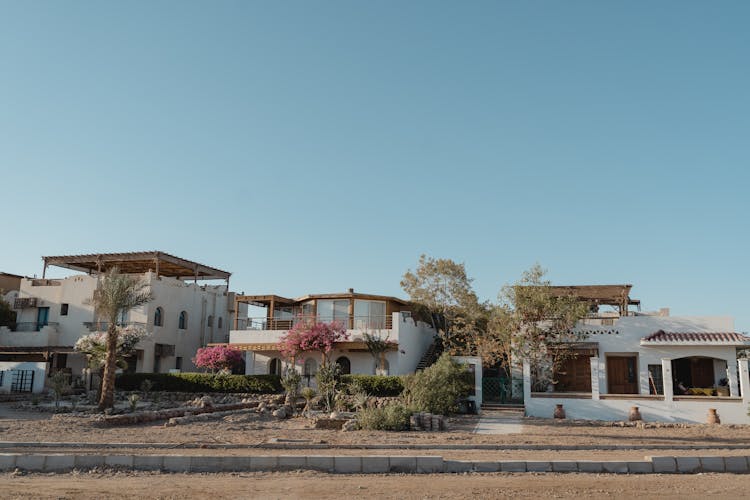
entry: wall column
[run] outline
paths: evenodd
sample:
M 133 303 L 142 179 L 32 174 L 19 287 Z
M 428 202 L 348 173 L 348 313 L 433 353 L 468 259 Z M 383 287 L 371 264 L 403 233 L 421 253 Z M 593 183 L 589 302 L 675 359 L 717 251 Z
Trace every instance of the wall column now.
M 255 370 L 255 351 L 245 351 L 245 375 L 253 375 Z
M 590 357 L 591 375 L 591 390 L 592 400 L 600 400 L 599 372 L 599 357 Z
M 664 398 L 665 402 L 671 403 L 673 400 L 673 380 L 672 373 L 671 358 L 662 358 L 662 374 L 663 382 Z
M 523 365 L 523 387 L 524 401 L 528 404 L 531 398 L 531 372 L 530 365 L 528 361 L 524 360 Z
M 739 383 L 742 395 L 743 403 L 746 404 L 750 403 L 750 371 L 747 358 L 737 359 L 739 366 Z
M 736 359 L 726 359 L 727 365 L 727 375 L 730 392 L 730 396 L 735 397 L 739 396 L 738 373 L 737 375 Z

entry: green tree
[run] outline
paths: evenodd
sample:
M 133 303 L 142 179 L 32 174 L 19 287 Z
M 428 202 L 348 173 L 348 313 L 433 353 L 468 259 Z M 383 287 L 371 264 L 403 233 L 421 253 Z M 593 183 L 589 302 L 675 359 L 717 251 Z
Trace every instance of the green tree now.
M 480 303 L 472 287 L 472 279 L 468 277 L 463 263 L 459 264 L 449 259 L 437 259 L 422 255 L 415 271 L 409 270 L 402 277 L 401 286 L 413 303 L 423 310 L 428 320 L 438 333 L 446 349 L 453 354 L 470 354 L 474 351 L 476 340 L 482 333 L 486 325 L 487 315 L 487 303 Z
M 0 297 L 0 326 L 5 326 L 11 328 L 13 328 L 16 322 L 16 312 L 10 307 L 12 306 Z
M 575 295 L 558 293 L 545 278 L 546 270 L 537 264 L 522 275 L 518 282 L 504 287 L 499 295 L 500 303 L 496 311 L 496 322 L 490 322 L 491 337 L 496 337 L 500 354 L 508 359 L 525 360 L 530 363 L 532 371 L 532 380 L 535 390 L 545 390 L 550 383 L 555 383 L 554 374 L 573 354 L 570 342 L 584 340 L 585 335 L 574 330 L 576 323 L 588 314 L 590 305 Z
M 107 324 L 106 353 L 101 393 L 99 403 L 99 409 L 102 410 L 114 407 L 115 374 L 117 367 L 117 354 L 118 334 L 117 321 L 122 314 L 151 301 L 152 296 L 147 283 L 138 277 L 119 273 L 118 268 L 114 267 L 102 276 L 90 302 L 94 305 L 97 318 L 105 320 Z

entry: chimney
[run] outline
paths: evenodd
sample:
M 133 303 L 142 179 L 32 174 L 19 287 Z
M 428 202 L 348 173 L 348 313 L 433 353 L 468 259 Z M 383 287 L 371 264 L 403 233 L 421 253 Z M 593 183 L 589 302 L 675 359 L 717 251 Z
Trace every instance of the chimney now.
M 354 289 L 353 288 L 349 288 L 348 291 L 348 293 L 352 294 L 354 293 Z

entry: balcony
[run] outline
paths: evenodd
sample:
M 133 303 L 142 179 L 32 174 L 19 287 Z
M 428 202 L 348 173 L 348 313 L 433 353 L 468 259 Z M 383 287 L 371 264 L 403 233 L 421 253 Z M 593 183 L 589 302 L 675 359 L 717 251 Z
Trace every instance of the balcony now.
M 296 324 L 307 321 L 326 322 L 331 322 L 330 316 L 326 318 L 311 316 L 307 317 L 299 317 L 292 319 L 269 319 L 265 317 L 248 318 L 239 320 L 239 329 L 230 331 L 230 343 L 261 344 L 277 343 L 285 333 Z M 392 329 L 392 316 L 347 316 L 336 320 L 347 327 L 346 329 L 349 336 L 349 341 L 364 341 L 363 333 L 368 333 L 386 339 L 397 342 L 397 335 Z
M 0 327 L 0 346 L 9 347 L 38 347 L 55 346 L 59 345 L 58 323 L 50 323 L 44 324 L 32 322 L 17 323 L 14 330 L 4 327 Z

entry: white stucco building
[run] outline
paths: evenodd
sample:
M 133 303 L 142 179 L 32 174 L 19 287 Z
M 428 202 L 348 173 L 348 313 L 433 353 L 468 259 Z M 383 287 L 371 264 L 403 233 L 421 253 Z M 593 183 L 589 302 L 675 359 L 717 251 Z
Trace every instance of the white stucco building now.
M 338 342 L 329 357 L 339 365 L 343 374 L 369 374 L 400 375 L 414 372 L 433 345 L 435 334 L 433 327 L 412 318 L 407 302 L 394 297 L 357 293 L 350 289 L 348 293 L 308 295 L 295 299 L 271 295 L 237 296 L 235 301 L 266 309 L 266 314 L 260 317 L 251 317 L 246 320 L 239 319 L 230 333 L 229 346 L 246 351 L 246 374 L 281 374 L 287 365 L 278 349 L 278 342 L 296 322 L 311 320 L 327 322 L 339 322 L 345 326 L 349 337 L 348 341 Z M 364 341 L 364 332 L 391 342 L 391 347 L 385 354 L 385 363 L 381 363 L 370 354 Z M 298 367 L 309 384 L 315 383 L 313 378 L 321 359 L 320 353 L 311 352 L 306 354 L 298 361 Z
M 106 330 L 107 324 L 99 321 L 92 305 L 88 303 L 97 287 L 99 276 L 115 265 L 123 272 L 140 276 L 147 282 L 154 298 L 150 303 L 133 310 L 119 320 L 119 324 L 143 327 L 150 336 L 138 345 L 137 354 L 128 360 L 128 371 L 147 372 L 167 372 L 173 369 L 191 371 L 195 369 L 191 359 L 199 348 L 213 342 L 226 342 L 236 314 L 233 294 L 227 291 L 230 273 L 161 252 L 137 252 L 129 253 L 44 257 L 45 269 L 42 279 L 24 278 L 14 304 L 17 314 L 17 323 L 14 329 L 0 328 L 0 371 L 20 370 L 20 363 L 35 363 L 37 372 L 23 376 L 36 378 L 34 388 L 52 372 L 60 369 L 79 377 L 86 366 L 86 357 L 75 352 L 73 347 L 79 338 L 94 331 Z M 86 273 L 59 279 L 46 279 L 47 266 L 58 266 Z M 2 391 L 19 390 L 19 379 L 15 385 L 11 379 L 20 375 L 9 373 L 0 387 Z M 201 284 L 205 280 L 225 280 L 223 284 Z M 246 310 L 246 305 L 240 304 L 241 310 Z
M 716 409 L 724 423 L 750 423 L 747 413 L 750 400 L 750 384 L 744 350 L 750 348 L 750 338 L 735 331 L 733 317 L 672 317 L 666 309 L 651 313 L 628 311 L 627 304 L 641 304 L 626 297 L 631 285 L 621 285 L 622 306 L 617 312 L 603 313 L 593 310 L 591 317 L 580 321 L 575 329 L 584 335 L 583 341 L 572 344 L 575 355 L 569 359 L 554 377 L 556 383 L 544 392 L 534 392 L 530 366 L 525 363 L 523 372 L 524 402 L 529 416 L 551 417 L 556 404 L 562 404 L 569 418 L 613 420 L 626 420 L 631 407 L 638 406 L 644 420 L 658 421 L 705 422 L 709 408 Z M 578 287 L 593 295 L 596 287 Z

